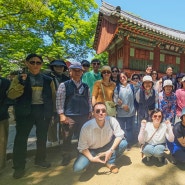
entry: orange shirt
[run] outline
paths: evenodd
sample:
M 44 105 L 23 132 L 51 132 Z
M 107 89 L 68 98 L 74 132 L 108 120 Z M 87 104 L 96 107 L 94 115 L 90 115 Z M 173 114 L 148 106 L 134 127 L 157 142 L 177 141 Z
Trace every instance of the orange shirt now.
M 103 80 L 100 80 L 96 81 L 93 87 L 92 97 L 93 96 L 95 96 L 96 102 L 105 102 L 106 99 L 106 101 L 113 101 L 113 98 L 114 90 L 116 86 L 116 85 L 114 82 L 110 81 L 108 85 L 106 85 L 101 81 Z M 103 91 L 102 93 L 101 83 L 104 90 L 105 96 L 105 100 L 104 101 Z

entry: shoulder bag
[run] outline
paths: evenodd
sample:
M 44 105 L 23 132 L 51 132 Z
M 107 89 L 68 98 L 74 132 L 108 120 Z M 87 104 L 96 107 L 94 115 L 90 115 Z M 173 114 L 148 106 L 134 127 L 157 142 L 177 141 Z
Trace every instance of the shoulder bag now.
M 101 82 L 101 87 L 104 99 L 104 100 L 106 107 L 107 115 L 110 116 L 114 116 L 115 117 L 117 113 L 116 108 L 116 104 L 112 101 L 106 101 L 104 90 L 102 83 Z

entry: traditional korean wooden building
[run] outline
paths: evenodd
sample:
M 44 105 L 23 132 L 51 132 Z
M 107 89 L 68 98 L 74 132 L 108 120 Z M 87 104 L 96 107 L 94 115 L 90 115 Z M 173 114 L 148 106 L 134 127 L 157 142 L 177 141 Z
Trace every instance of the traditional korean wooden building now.
M 174 68 L 174 73 L 185 72 L 185 32 L 180 31 L 162 26 L 148 21 L 134 15 L 121 10 L 120 6 L 115 7 L 103 2 L 100 8 L 94 43 L 94 48 L 98 54 L 107 51 L 108 53 L 108 61 L 110 66 L 117 66 L 121 69 L 123 69 L 130 73 L 137 71 L 145 71 L 147 64 L 151 64 L 155 70 L 161 73 L 165 72 L 167 66 L 170 65 Z

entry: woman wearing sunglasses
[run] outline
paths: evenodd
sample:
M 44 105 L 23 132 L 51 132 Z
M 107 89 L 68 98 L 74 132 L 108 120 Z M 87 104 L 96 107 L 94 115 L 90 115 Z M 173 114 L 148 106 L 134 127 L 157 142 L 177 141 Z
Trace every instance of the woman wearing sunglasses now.
M 119 71 L 118 67 L 114 66 L 112 67 L 111 68 L 111 78 L 110 76 L 111 81 L 115 82 L 117 84 L 119 81 L 118 74 L 119 76 Z
M 96 102 L 104 102 L 105 104 L 105 101 L 113 101 L 113 94 L 116 84 L 110 80 L 111 73 L 111 69 L 110 66 L 103 66 L 101 70 L 101 74 L 102 80 L 100 80 L 96 81 L 93 87 L 92 98 L 92 105 L 95 105 Z
M 147 161 L 150 161 L 151 157 L 155 157 L 158 158 L 159 162 L 164 163 L 166 162 L 164 155 L 164 152 L 166 143 L 166 139 L 171 142 L 175 141 L 174 140 L 174 137 L 170 121 L 168 120 L 164 122 L 163 121 L 163 114 L 161 110 L 157 109 L 156 109 L 151 112 L 151 122 L 147 122 L 146 120 L 142 120 L 141 122 L 141 126 L 138 138 L 139 143 L 143 145 L 142 152 L 146 157 Z

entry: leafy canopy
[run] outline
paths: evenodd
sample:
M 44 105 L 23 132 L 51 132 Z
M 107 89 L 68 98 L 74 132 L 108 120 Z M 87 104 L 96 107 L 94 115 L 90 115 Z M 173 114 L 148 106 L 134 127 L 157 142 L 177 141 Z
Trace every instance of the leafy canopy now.
M 79 61 L 85 58 L 87 58 L 89 53 L 93 53 L 92 45 L 96 28 L 97 17 L 96 8 L 97 10 L 97 5 L 94 0 L 0 0 L 0 63 L 3 67 L 3 73 L 7 73 L 8 71 L 20 68 L 27 54 L 32 53 L 36 53 L 42 55 L 46 61 L 50 61 L 54 59 L 67 58 L 71 58 Z

